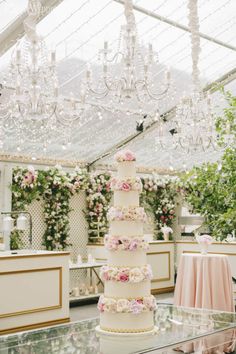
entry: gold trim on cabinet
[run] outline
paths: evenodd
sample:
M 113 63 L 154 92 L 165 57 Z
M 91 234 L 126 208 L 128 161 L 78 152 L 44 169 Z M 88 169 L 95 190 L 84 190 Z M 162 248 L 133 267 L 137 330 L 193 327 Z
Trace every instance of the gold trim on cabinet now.
M 235 246 L 236 244 L 236 242 L 213 242 L 212 245 L 227 246 L 233 246 L 231 245 Z M 197 244 L 197 241 L 188 241 L 176 240 L 176 243 L 187 244 L 191 245 L 192 244 Z
M 159 240 L 161 241 L 155 240 L 157 241 L 151 241 L 147 243 L 156 245 L 169 244 L 174 244 L 174 241 L 170 240 L 171 241 L 165 241 Z
M 61 253 L 57 253 L 53 254 L 54 253 L 46 254 L 35 254 L 23 255 L 13 254 L 10 256 L 2 256 L 1 255 L 0 260 L 13 259 L 31 258 L 40 257 L 50 257 L 61 256 L 65 256 L 70 255 L 70 252 L 65 252 Z
M 59 324 L 71 322 L 69 316 L 68 318 L 64 318 L 50 321 L 37 323 L 23 326 L 0 330 L 0 335 L 2 335 L 14 333 L 24 331 L 26 331 L 39 328 L 46 327 Z
M 104 246 L 104 243 L 88 243 L 87 246 Z
M 0 318 L 4 318 L 17 316 L 24 315 L 26 314 L 39 312 L 52 310 L 62 308 L 62 267 L 54 267 L 52 268 L 43 268 L 27 270 L 12 271 L 0 272 L 0 276 L 3 275 L 9 275 L 25 273 L 38 272 L 53 271 L 57 270 L 59 271 L 58 276 L 59 274 L 59 304 L 51 306 L 39 308 L 28 310 L 13 312 L 12 313 L 0 314 Z
M 220 252 L 208 252 L 206 253 L 212 254 L 227 255 L 232 256 L 236 256 L 236 253 L 232 253 Z M 199 253 L 199 254 L 202 252 L 198 251 L 192 251 L 184 250 L 181 252 L 185 254 L 188 253 L 195 253 L 193 254 Z
M 170 286 L 170 287 L 161 288 L 157 289 L 152 289 L 151 292 L 152 295 L 160 294 L 164 293 L 173 292 L 175 288 L 174 286 Z
M 148 252 L 147 255 L 165 254 L 169 255 L 168 256 L 168 277 L 164 278 L 159 278 L 153 279 L 152 278 L 151 283 L 158 282 L 168 281 L 171 280 L 171 264 L 170 255 L 170 251 L 164 251 L 160 252 Z

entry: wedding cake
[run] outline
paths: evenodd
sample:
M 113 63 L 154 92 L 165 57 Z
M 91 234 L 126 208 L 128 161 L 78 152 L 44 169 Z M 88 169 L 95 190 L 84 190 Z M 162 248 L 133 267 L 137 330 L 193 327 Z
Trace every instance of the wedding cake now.
M 156 307 L 156 303 L 155 299 L 151 294 L 151 281 L 152 273 L 151 268 L 146 262 L 146 251 L 148 246 L 143 237 L 143 224 L 147 218 L 143 208 L 139 206 L 139 195 L 142 188 L 142 184 L 140 178 L 136 177 L 135 156 L 131 151 L 124 151 L 116 154 L 116 160 L 118 163 L 118 170 L 117 177 L 111 180 L 111 187 L 114 192 L 114 205 L 108 210 L 108 218 L 110 225 L 109 234 L 105 236 L 105 244 L 108 254 L 108 265 L 102 267 L 101 272 L 101 278 L 104 282 L 104 293 L 100 298 L 98 304 L 98 308 L 100 312 L 100 329 L 103 331 L 117 333 L 139 333 L 152 331 L 154 327 L 154 317 L 153 312 Z

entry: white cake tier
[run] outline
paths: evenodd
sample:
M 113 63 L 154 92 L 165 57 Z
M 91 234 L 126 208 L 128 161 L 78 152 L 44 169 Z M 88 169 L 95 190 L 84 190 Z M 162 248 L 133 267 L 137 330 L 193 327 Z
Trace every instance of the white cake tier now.
M 107 281 L 105 282 L 105 286 L 104 295 L 108 297 L 125 298 L 132 298 L 145 297 L 150 296 L 151 288 L 151 286 L 150 281 L 145 280 L 139 283 L 126 283 L 111 281 Z
M 142 236 L 143 234 L 143 222 L 135 221 L 125 221 L 115 220 L 110 222 L 110 227 L 109 234 L 113 236 L 113 235 L 118 236 Z
M 129 251 L 108 251 L 107 249 L 107 255 L 108 265 L 115 266 L 126 267 L 130 267 L 143 266 L 147 264 L 147 259 L 146 252 L 145 250 Z
M 123 162 L 119 162 L 118 164 L 117 173 L 117 177 L 123 179 L 129 177 L 134 178 L 136 175 L 136 170 L 135 161 L 125 161 Z
M 142 352 L 157 345 L 156 336 L 147 332 L 148 333 L 137 333 L 136 335 L 122 334 L 118 335 L 103 333 L 99 333 L 99 345 L 100 353 L 105 354 L 120 354 L 137 353 Z
M 102 312 L 100 315 L 100 325 L 101 329 L 111 332 L 126 333 L 136 333 L 149 331 L 154 328 L 154 316 L 152 311 L 147 311 L 149 312 L 144 312 L 139 314 L 123 313 L 114 313 Z
M 124 207 L 133 206 L 139 206 L 139 191 L 127 191 L 129 192 L 123 191 L 114 191 L 114 206 L 126 206 Z

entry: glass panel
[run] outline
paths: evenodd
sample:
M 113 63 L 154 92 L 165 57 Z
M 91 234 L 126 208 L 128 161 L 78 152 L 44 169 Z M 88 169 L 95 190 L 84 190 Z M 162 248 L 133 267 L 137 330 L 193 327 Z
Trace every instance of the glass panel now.
M 0 3 L 0 32 L 1 32 L 22 13 L 22 12 L 26 10 L 27 6 L 28 0 L 16 0 L 18 1 L 10 0 L 1 0 Z
M 36 354 L 43 353 L 107 353 L 112 354 L 107 350 L 113 348 L 119 353 L 130 353 L 139 352 L 144 349 L 147 353 L 154 349 L 158 349 L 170 346 L 174 346 L 190 340 L 193 340 L 228 329 L 232 329 L 236 327 L 236 316 L 232 313 L 225 313 L 217 311 L 210 311 L 206 310 L 176 307 L 168 305 L 159 305 L 155 317 L 155 321 L 158 328 L 157 334 L 149 337 L 144 337 L 143 342 L 140 336 L 138 342 L 136 337 L 128 336 L 126 341 L 121 341 L 119 336 L 97 335 L 95 328 L 99 323 L 99 319 L 92 319 L 40 330 L 0 337 L 0 353 L 5 353 L 7 349 L 10 354 L 31 352 Z M 220 338 L 219 344 L 229 341 L 235 336 L 235 332 L 232 331 L 226 336 L 222 333 L 217 337 Z

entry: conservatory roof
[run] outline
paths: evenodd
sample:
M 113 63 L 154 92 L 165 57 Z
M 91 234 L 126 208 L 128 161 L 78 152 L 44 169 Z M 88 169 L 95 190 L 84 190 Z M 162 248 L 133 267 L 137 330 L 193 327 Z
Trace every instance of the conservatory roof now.
M 65 96 L 72 92 L 78 97 L 79 84 L 89 62 L 93 65 L 97 64 L 98 52 L 106 39 L 115 50 L 119 34 L 120 27 L 124 22 L 122 0 L 42 0 L 43 10 L 37 26 L 38 32 L 44 37 L 49 49 L 56 49 L 57 54 L 60 89 L 60 93 Z M 157 132 L 156 125 L 143 133 L 137 134 L 136 129 L 136 117 L 128 117 L 125 113 L 113 116 L 109 113 L 104 114 L 101 121 L 95 113 L 79 127 L 75 129 L 73 133 L 71 146 L 65 150 L 61 150 L 61 142 L 55 139 L 47 155 L 53 158 L 84 160 L 90 163 L 97 162 L 111 163 L 114 151 L 124 143 L 126 147 L 136 151 L 140 163 L 145 166 L 156 167 L 167 167 L 172 166 L 177 169 L 182 168 L 183 163 L 190 167 L 203 161 L 211 161 L 219 158 L 219 153 L 203 152 L 194 155 L 194 158 L 180 152 L 161 151 L 156 148 L 154 143 Z M 171 102 L 167 101 L 162 102 L 161 113 L 172 110 L 183 92 L 189 90 L 191 79 L 191 48 L 188 28 L 187 5 L 187 0 L 133 0 L 140 42 L 145 45 L 151 42 L 158 55 L 160 63 L 170 68 L 177 89 L 177 93 Z M 200 60 L 201 82 L 204 87 L 218 80 L 223 80 L 234 93 L 236 89 L 235 83 L 236 41 L 235 37 L 236 29 L 236 0 L 199 0 L 199 10 L 201 41 L 201 53 Z M 5 75 L 16 42 L 24 35 L 24 29 L 22 23 L 26 15 L 27 0 L 0 0 L 0 78 Z M 16 153 L 15 141 L 9 138 L 7 152 Z M 31 148 L 26 142 L 24 154 Z M 41 147 L 38 145 L 38 155 L 41 155 Z M 218 102 L 218 92 L 214 101 Z

